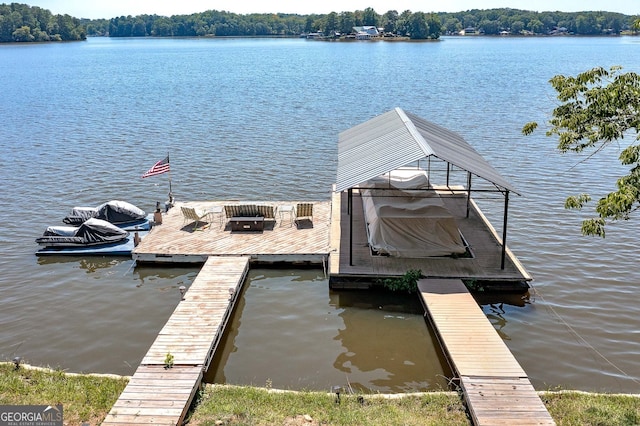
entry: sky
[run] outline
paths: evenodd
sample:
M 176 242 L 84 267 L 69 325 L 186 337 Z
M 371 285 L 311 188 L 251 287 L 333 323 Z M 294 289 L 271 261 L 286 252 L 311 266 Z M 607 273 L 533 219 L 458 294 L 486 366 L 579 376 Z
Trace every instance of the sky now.
M 400 13 L 405 10 L 428 12 L 457 12 L 473 9 L 510 8 L 539 11 L 561 11 L 565 12 L 588 11 L 601 11 L 618 12 L 630 15 L 640 14 L 640 2 L 633 0 L 485 0 L 478 1 L 468 0 L 354 0 L 350 1 L 338 0 L 309 1 L 293 0 L 31 0 L 20 2 L 50 10 L 53 14 L 68 14 L 74 17 L 96 19 L 131 15 L 154 14 L 166 16 L 188 14 L 214 9 L 242 14 L 255 13 L 293 13 L 302 15 L 361 10 L 371 7 L 379 14 L 383 14 L 389 10 L 395 10 Z

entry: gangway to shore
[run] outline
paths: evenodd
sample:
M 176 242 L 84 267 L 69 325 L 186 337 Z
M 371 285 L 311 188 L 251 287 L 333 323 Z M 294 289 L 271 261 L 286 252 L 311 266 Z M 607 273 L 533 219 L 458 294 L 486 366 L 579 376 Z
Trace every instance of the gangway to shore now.
M 220 257 L 209 258 L 148 351 L 126 387 L 104 420 L 103 425 L 115 426 L 139 424 L 170 425 L 182 424 L 193 399 L 220 341 L 246 277 L 249 267 L 249 257 Z
M 531 384 L 525 372 L 505 344 L 460 279 L 422 279 L 417 282 L 421 300 L 439 341 L 452 369 L 460 380 L 463 395 L 474 425 L 556 425 Z

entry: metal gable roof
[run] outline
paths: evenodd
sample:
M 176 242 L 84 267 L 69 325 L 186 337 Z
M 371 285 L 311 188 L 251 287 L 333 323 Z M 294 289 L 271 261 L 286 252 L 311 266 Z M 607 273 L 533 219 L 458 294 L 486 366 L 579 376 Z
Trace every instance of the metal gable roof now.
M 518 193 L 510 183 L 458 134 L 437 125 L 412 114 L 406 113 L 399 107 L 340 133 L 338 145 L 338 164 L 336 188 L 337 192 L 354 187 L 370 179 L 432 155 L 482 178 L 502 188 Z

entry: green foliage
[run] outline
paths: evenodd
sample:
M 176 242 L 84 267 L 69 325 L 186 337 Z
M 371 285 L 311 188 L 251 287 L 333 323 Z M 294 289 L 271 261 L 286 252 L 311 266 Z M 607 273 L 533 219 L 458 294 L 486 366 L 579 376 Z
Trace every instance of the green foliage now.
M 624 30 L 631 30 L 634 20 L 638 16 L 630 16 L 618 13 L 597 11 L 585 12 L 571 12 L 549 11 L 540 12 L 506 8 L 480 10 L 476 9 L 451 13 L 442 13 L 438 14 L 444 25 L 443 32 L 448 33 L 456 33 L 467 27 L 474 27 L 478 32 L 488 35 L 496 35 L 503 31 L 508 31 L 512 34 L 520 34 L 526 32 L 536 34 L 545 34 L 566 33 L 580 35 L 594 35 L 617 34 Z
M 568 197 L 565 202 L 565 209 L 581 209 L 585 203 L 589 202 L 592 198 L 587 194 L 580 194 L 580 195 Z
M 618 65 L 609 69 L 597 67 L 574 76 L 555 75 L 550 81 L 561 104 L 554 109 L 549 123 L 551 127 L 545 134 L 558 137 L 558 148 L 561 153 L 573 152 L 580 153 L 586 150 L 597 152 L 607 147 L 614 141 L 623 140 L 625 136 L 635 135 L 635 141 L 624 148 L 619 156 L 620 164 L 629 167 L 629 173 L 616 181 L 616 190 L 599 199 L 595 209 L 598 216 L 583 221 L 581 230 L 584 235 L 605 237 L 605 225 L 609 222 L 628 220 L 633 212 L 640 208 L 640 121 L 640 76 L 633 72 L 623 73 Z M 567 197 L 564 208 L 573 209 L 582 209 L 592 198 L 587 194 Z M 522 132 L 526 135 L 533 133 L 537 127 L 537 123 L 533 122 L 524 125 Z
M 173 367 L 174 365 L 174 356 L 169 352 L 167 352 L 167 353 L 164 360 L 164 367 L 165 369 L 169 369 Z
M 561 31 L 580 35 L 619 34 L 621 30 L 639 30 L 637 17 L 610 12 L 538 12 L 506 8 L 481 10 L 476 9 L 453 13 L 431 13 L 404 11 L 400 14 L 395 10 L 390 10 L 381 15 L 370 7 L 363 10 L 334 12 L 325 15 L 321 14 L 304 15 L 273 13 L 243 15 L 224 11 L 210 10 L 189 15 L 175 15 L 170 17 L 154 15 L 122 16 L 109 19 L 79 20 L 68 15 L 53 15 L 48 10 L 23 4 L 0 4 L 0 42 L 82 40 L 88 36 L 136 37 L 153 36 L 165 37 L 204 36 L 296 36 L 302 33 L 319 31 L 328 34 L 337 31 L 343 34 L 351 34 L 353 26 L 372 25 L 384 28 L 384 32 L 400 35 L 410 34 L 413 39 L 438 39 L 442 33 L 457 33 L 466 26 L 476 26 L 480 33 L 490 35 L 506 30 L 515 35 L 525 31 L 536 34 L 546 34 Z M 29 28 L 28 36 L 23 30 L 16 31 L 25 26 Z
M 539 12 L 509 9 L 472 10 L 454 13 L 431 13 L 404 11 L 400 14 L 395 10 L 390 10 L 381 15 L 370 7 L 363 10 L 335 12 L 324 14 L 301 15 L 293 14 L 255 14 L 243 15 L 223 11 L 211 10 L 190 15 L 177 15 L 169 17 L 154 15 L 124 16 L 112 18 L 106 25 L 104 20 L 85 21 L 90 35 L 109 35 L 115 37 L 162 36 L 296 36 L 302 33 L 319 32 L 329 35 L 335 31 L 345 34 L 351 33 L 354 26 L 373 25 L 384 28 L 385 33 L 408 35 L 416 39 L 438 39 L 442 33 L 456 33 L 466 26 L 477 26 L 478 32 L 489 35 L 496 35 L 505 29 L 516 35 L 525 32 L 537 34 L 547 34 L 557 32 L 566 32 L 574 34 L 608 34 L 633 29 L 633 17 L 611 12 L 584 12 L 576 13 L 554 12 Z
M 422 12 L 416 12 L 411 15 L 408 21 L 408 33 L 411 39 L 437 39 L 440 37 L 442 25 L 438 16 L 432 13 L 428 15 Z
M 0 4 L 0 42 L 14 42 L 73 41 L 86 39 L 86 30 L 79 20 L 68 15 L 54 15 L 48 10 L 36 6 L 32 7 L 26 4 L 13 3 L 9 4 Z
M 400 277 L 388 278 L 381 280 L 380 283 L 387 289 L 393 291 L 401 291 L 411 293 L 417 293 L 417 281 L 422 278 L 422 274 L 421 270 L 414 270 L 412 269 L 407 271 L 404 275 Z
M 479 292 L 484 292 L 485 290 L 484 284 L 480 281 L 474 278 L 472 279 L 467 279 L 463 280 L 464 283 L 467 288 L 472 291 Z
M 106 31 L 110 37 L 134 37 L 157 36 L 163 37 L 230 36 L 296 36 L 304 32 L 310 32 L 320 30 L 314 23 L 317 18 L 313 15 L 305 16 L 290 14 L 253 14 L 243 15 L 224 11 L 211 10 L 187 15 L 176 15 L 169 17 L 154 15 L 122 16 L 110 19 Z M 334 27 L 337 23 L 333 22 L 328 25 Z M 305 30 L 308 25 L 309 29 Z

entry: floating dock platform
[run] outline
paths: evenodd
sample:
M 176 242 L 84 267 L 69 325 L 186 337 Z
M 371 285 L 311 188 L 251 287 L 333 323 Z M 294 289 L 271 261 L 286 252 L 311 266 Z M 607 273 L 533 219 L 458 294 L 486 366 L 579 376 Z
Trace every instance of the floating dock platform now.
M 329 254 L 330 201 L 313 202 L 313 221 L 305 220 L 298 228 L 294 222 L 293 208 L 298 202 L 262 202 L 257 204 L 274 206 L 274 219 L 264 219 L 262 231 L 233 231 L 230 219 L 226 217 L 223 207 L 227 205 L 252 204 L 248 202 L 229 202 L 197 202 L 179 203 L 162 216 L 162 224 L 154 226 L 151 231 L 132 253 L 133 260 L 143 263 L 203 263 L 211 256 L 248 256 L 252 262 L 299 264 L 314 264 L 321 265 L 327 262 Z M 200 213 L 211 212 L 196 228 L 194 221 L 185 221 L 181 211 L 182 206 L 193 207 Z
M 299 227 L 294 224 L 292 210 L 297 201 L 261 202 L 274 207 L 275 217 L 271 220 L 266 219 L 262 231 L 241 232 L 233 231 L 231 220 L 225 216 L 223 207 L 238 202 L 196 202 L 180 203 L 163 215 L 162 224 L 155 226 L 133 251 L 133 259 L 141 263 L 204 263 L 209 256 L 248 256 L 251 263 L 294 265 L 315 264 L 327 268 L 331 288 L 369 288 L 376 279 L 404 275 L 409 269 L 419 269 L 427 278 L 452 278 L 501 283 L 525 283 L 533 279 L 507 246 L 505 267 L 501 269 L 501 238 L 477 206 L 471 199 L 469 217 L 466 217 L 466 196 L 460 191 L 441 189 L 439 194 L 457 221 L 472 257 L 399 258 L 373 255 L 368 246 L 362 207 L 358 194 L 354 192 L 352 220 L 347 210 L 346 192 L 333 193 L 330 201 L 313 202 L 313 219 L 304 221 Z M 194 221 L 185 221 L 180 206 L 190 206 L 201 212 L 213 212 L 196 227 Z M 349 241 L 351 219 L 353 224 L 351 249 Z
M 556 425 L 531 384 L 525 372 L 509 350 L 461 280 L 451 279 L 423 279 L 418 282 L 420 298 L 442 348 L 452 369 L 459 378 L 465 401 L 474 425 Z

